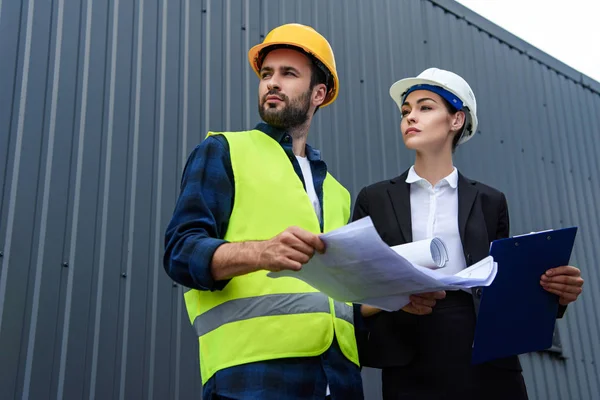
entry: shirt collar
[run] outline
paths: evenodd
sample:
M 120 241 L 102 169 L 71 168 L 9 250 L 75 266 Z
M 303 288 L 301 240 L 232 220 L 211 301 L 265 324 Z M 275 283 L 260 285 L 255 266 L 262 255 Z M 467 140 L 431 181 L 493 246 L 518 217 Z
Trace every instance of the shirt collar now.
M 287 138 L 289 138 L 289 142 L 291 142 L 291 139 L 284 130 L 274 127 L 268 124 L 263 122 L 264 123 L 258 123 L 254 129 L 259 130 L 271 137 L 279 143 L 281 143 Z
M 274 127 L 266 123 L 262 122 L 256 125 L 255 129 L 259 130 L 268 135 L 283 146 L 287 146 L 291 147 L 293 139 L 285 130 Z M 321 154 L 319 150 L 311 147 L 310 145 L 306 144 L 305 150 L 307 158 L 311 161 L 316 161 L 321 160 Z
M 447 176 L 440 181 L 446 181 L 451 188 L 456 188 L 458 184 L 458 172 L 455 166 L 452 172 Z M 410 184 L 422 181 L 425 181 L 425 179 L 420 177 L 416 172 L 413 164 L 409 171 L 405 182 Z

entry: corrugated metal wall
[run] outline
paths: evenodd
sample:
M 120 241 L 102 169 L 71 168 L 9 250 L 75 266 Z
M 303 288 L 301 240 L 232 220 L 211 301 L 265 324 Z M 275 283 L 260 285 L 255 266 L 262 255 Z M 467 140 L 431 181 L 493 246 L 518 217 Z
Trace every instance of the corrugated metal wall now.
M 187 154 L 210 129 L 236 130 L 251 126 L 259 119 L 256 110 L 256 79 L 247 63 L 246 50 L 277 24 L 294 21 L 311 24 L 329 38 L 336 55 L 342 87 L 337 103 L 317 114 L 310 141 L 322 150 L 331 170 L 355 195 L 363 185 L 399 174 L 413 162 L 398 136 L 399 114 L 387 93 L 390 83 L 431 66 L 452 69 L 467 78 L 479 99 L 480 134 L 457 152 L 456 163 L 466 175 L 505 190 L 509 201 L 513 234 L 545 228 L 578 225 L 580 229 L 572 262 L 582 267 L 586 280 L 585 294 L 558 324 L 566 360 L 546 353 L 522 356 L 531 399 L 590 399 L 598 397 L 600 352 L 598 298 L 600 279 L 595 260 L 600 259 L 597 197 L 599 178 L 600 85 L 533 48 L 454 2 L 438 0 L 301 0 L 291 1 L 261 0 L 0 0 L 0 398 L 135 399 L 200 398 L 196 344 L 186 319 L 181 290 L 166 277 L 161 266 L 163 232 L 172 211 Z M 365 389 L 368 399 L 379 399 L 378 373 L 365 370 Z

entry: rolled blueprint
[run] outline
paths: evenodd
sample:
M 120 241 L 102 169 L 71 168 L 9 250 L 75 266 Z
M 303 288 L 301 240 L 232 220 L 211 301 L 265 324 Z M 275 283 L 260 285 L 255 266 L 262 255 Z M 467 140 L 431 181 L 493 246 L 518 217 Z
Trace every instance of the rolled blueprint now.
M 427 239 L 396 246 L 392 246 L 391 249 L 412 263 L 424 267 L 432 269 L 443 268 L 448 260 L 448 254 L 447 249 L 444 243 L 440 238 L 435 237 L 433 238 Z

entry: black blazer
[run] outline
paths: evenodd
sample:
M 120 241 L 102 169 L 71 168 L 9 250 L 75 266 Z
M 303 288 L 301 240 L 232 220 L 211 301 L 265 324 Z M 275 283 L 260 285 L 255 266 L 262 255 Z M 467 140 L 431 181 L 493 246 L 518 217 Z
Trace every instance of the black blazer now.
M 458 184 L 458 217 L 459 231 L 467 267 L 488 256 L 491 241 L 509 236 L 509 217 L 506 199 L 503 193 L 493 188 L 466 178 L 459 173 Z M 391 180 L 383 181 L 363 188 L 358 195 L 353 215 L 353 221 L 369 215 L 376 229 L 385 243 L 391 246 L 412 242 L 411 208 L 410 201 L 410 185 L 406 181 L 408 170 L 401 175 Z M 402 311 L 395 312 L 381 312 L 367 319 L 367 330 L 357 331 L 361 365 L 378 368 L 407 365 L 414 356 L 414 339 L 410 326 L 416 316 Z M 517 356 L 499 360 L 494 363 L 507 368 L 521 370 Z M 473 289 L 474 304 L 477 313 L 482 289 Z

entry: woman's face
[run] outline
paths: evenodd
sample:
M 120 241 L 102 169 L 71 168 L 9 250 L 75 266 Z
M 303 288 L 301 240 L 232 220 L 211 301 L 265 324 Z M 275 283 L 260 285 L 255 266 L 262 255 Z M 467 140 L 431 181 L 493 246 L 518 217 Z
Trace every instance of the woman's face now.
M 417 90 L 410 93 L 401 107 L 402 120 L 401 121 L 401 130 L 404 142 L 406 147 L 412 150 L 423 151 L 439 151 L 445 148 L 451 149 L 454 135 L 462 125 L 464 121 L 464 112 L 459 112 L 450 114 L 443 100 L 438 94 L 425 90 Z

